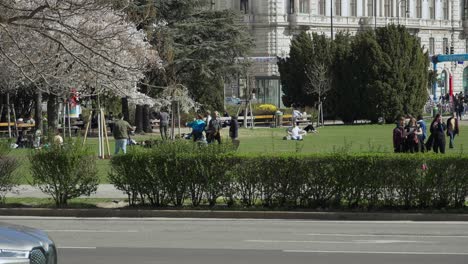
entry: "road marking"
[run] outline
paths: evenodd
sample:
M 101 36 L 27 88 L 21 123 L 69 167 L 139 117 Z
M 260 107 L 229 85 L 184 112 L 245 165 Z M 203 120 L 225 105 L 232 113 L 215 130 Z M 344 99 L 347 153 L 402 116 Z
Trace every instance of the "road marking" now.
M 64 246 L 66 247 L 58 247 L 58 249 L 84 249 L 95 250 L 98 248 L 96 247 L 68 247 Z
M 409 234 L 343 234 L 323 233 L 312 233 L 308 234 L 304 234 L 304 235 L 313 236 L 320 236 L 341 237 L 405 237 L 424 238 L 468 238 L 468 235 L 433 235 L 417 234 L 413 235 Z
M 46 232 L 65 232 L 82 233 L 138 233 L 138 231 L 136 230 L 43 230 Z
M 466 252 L 393 252 L 377 251 L 371 252 L 373 251 L 333 251 L 311 250 L 283 250 L 283 252 L 288 253 L 321 253 L 342 254 L 379 254 L 400 255 L 459 255 L 463 256 L 468 255 L 468 253 Z
M 429 244 L 434 242 L 418 241 L 394 240 L 364 240 L 342 241 L 322 241 L 302 240 L 244 240 L 244 242 L 259 243 L 307 243 L 328 244 L 384 244 L 405 243 L 414 243 Z

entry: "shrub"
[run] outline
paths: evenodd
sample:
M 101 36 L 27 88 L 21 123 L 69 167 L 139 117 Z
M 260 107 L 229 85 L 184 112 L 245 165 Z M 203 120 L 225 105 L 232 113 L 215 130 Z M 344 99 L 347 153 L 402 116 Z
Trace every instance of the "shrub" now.
M 165 200 L 176 206 L 182 206 L 185 199 L 190 199 L 192 206 L 207 205 L 214 206 L 222 196 L 229 207 L 237 202 L 244 206 L 255 206 L 260 203 L 269 208 L 278 207 L 324 208 L 341 207 L 371 209 L 382 208 L 460 208 L 465 206 L 465 198 L 468 194 L 468 171 L 464 169 L 468 161 L 468 156 L 440 156 L 429 154 L 406 155 L 384 154 L 352 154 L 342 153 L 306 155 L 291 153 L 258 155 L 248 154 L 236 155 L 227 147 L 212 145 L 203 147 L 190 143 L 170 143 L 161 145 L 157 150 L 136 152 L 113 158 L 113 172 L 111 180 L 118 188 L 144 200 L 156 200 L 150 196 L 158 193 L 159 201 Z M 157 206 L 162 204 L 150 202 Z
M 6 156 L 10 151 L 9 142 L 5 141 L 1 141 L 0 144 L 0 202 L 4 204 L 6 193 L 11 192 L 14 187 L 17 186 L 17 178 L 14 172 L 20 163 L 14 158 Z
M 74 142 L 70 140 L 64 146 L 54 145 L 47 149 L 36 150 L 30 155 L 31 169 L 33 180 L 33 184 L 37 186 L 41 191 L 52 196 L 55 202 L 57 207 L 65 206 L 69 200 L 84 195 L 88 196 L 96 191 L 99 183 L 95 158 L 93 153 L 83 146 L 78 139 Z
M 254 113 L 256 115 L 267 115 L 271 114 L 272 115 L 278 110 L 276 106 L 271 104 L 262 104 L 255 106 Z

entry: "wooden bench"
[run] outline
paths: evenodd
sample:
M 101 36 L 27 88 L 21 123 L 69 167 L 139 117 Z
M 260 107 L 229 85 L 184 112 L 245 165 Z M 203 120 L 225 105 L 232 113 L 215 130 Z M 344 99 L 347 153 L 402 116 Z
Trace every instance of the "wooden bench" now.
M 35 126 L 35 124 L 23 123 L 17 123 L 16 126 L 19 128 L 34 128 Z M 6 127 L 10 126 L 11 127 L 15 127 L 15 123 L 16 122 L 9 122 L 11 123 L 3 122 L 1 124 L 0 122 L 0 127 Z

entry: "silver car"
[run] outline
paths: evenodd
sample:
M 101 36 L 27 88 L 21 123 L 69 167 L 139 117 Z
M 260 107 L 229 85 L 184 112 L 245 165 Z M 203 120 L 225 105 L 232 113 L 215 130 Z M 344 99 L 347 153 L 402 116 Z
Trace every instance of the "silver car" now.
M 40 230 L 22 226 L 11 225 L 11 224 L 0 223 L 0 264 L 57 264 L 57 251 L 54 242 L 50 239 L 46 233 Z

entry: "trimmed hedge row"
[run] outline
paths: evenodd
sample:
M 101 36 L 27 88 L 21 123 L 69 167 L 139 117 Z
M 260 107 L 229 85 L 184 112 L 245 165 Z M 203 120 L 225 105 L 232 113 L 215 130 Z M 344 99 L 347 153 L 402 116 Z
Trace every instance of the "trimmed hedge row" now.
M 465 206 L 465 198 L 468 194 L 468 156 L 405 155 L 383 154 L 325 154 L 303 155 L 294 154 L 272 155 L 240 155 L 215 146 L 186 148 L 188 146 L 160 146 L 156 149 L 131 151 L 128 155 L 117 156 L 112 159 L 112 171 L 109 176 L 111 183 L 128 194 L 130 205 L 147 204 L 154 206 L 181 206 L 188 200 L 193 206 L 206 205 L 214 206 L 222 197 L 228 206 L 238 203 L 244 206 L 287 207 L 316 208 L 345 207 L 356 208 L 460 208 Z

